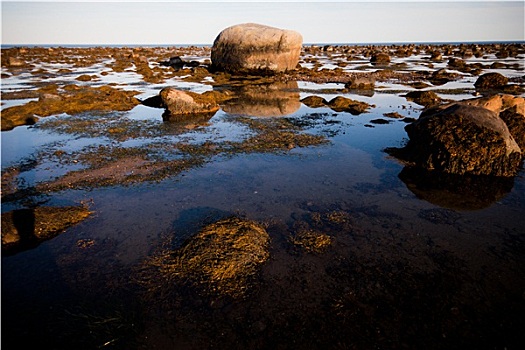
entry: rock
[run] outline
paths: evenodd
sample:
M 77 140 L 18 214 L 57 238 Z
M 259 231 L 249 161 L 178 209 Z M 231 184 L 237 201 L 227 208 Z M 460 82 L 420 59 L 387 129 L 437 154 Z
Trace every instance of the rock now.
M 457 79 L 460 75 L 457 73 L 449 72 L 445 69 L 443 68 L 433 72 L 431 77 L 429 80 L 435 85 L 441 85 L 447 83 L 448 81 L 452 81 Z
M 328 106 L 335 111 L 340 112 L 349 112 L 352 114 L 357 115 L 365 112 L 371 106 L 367 103 L 350 99 L 342 96 L 337 96 L 328 102 Z
M 505 110 L 499 114 L 500 118 L 504 121 L 514 139 L 519 146 L 522 151 L 522 155 L 525 150 L 525 117 L 523 113 L 518 113 L 516 108 L 510 108 Z
M 350 89 L 360 89 L 364 90 L 367 89 L 373 90 L 375 86 L 375 78 L 371 76 L 353 76 L 350 80 L 350 81 L 345 84 L 345 88 Z
M 496 89 L 503 88 L 508 82 L 508 78 L 499 73 L 487 73 L 480 76 L 474 84 L 476 88 L 481 90 L 486 89 Z
M 517 113 L 524 115 L 525 113 L 525 98 L 521 97 L 516 97 L 511 95 L 501 94 L 491 96 L 464 100 L 459 102 L 461 103 L 473 106 L 476 106 L 485 108 L 496 113 L 502 112 L 508 109 L 514 109 L 515 107 Z
M 24 125 L 33 125 L 42 117 L 65 113 L 72 115 L 88 111 L 125 111 L 130 110 L 140 102 L 133 96 L 139 93 L 138 91 L 126 91 L 113 88 L 109 86 L 92 87 L 86 86 L 78 86 L 74 84 L 69 84 L 61 88 L 62 91 L 56 90 L 59 88 L 54 86 L 54 90 L 45 90 L 43 93 L 57 95 L 52 98 L 42 98 L 37 101 L 31 101 L 23 105 L 9 107 L 2 110 L 1 117 L 1 131 L 10 130 L 17 126 Z
M 432 91 L 412 91 L 408 93 L 407 92 L 406 97 L 407 99 L 413 101 L 418 104 L 427 107 L 433 106 L 439 104 L 441 100 L 437 94 Z
M 390 57 L 388 54 L 380 52 L 381 53 L 374 53 L 371 57 L 370 62 L 373 64 L 386 64 L 390 63 Z
M 295 69 L 298 63 L 300 54 L 302 47 L 302 37 L 298 32 L 280 29 L 258 24 L 249 23 L 229 27 L 220 32 L 213 44 L 211 55 L 212 65 L 215 70 L 224 71 L 232 73 L 250 73 L 281 72 Z
M 144 284 L 152 285 L 157 289 L 167 288 L 168 291 L 173 288 L 173 282 L 188 283 L 198 288 L 200 293 L 216 296 L 242 297 L 246 292 L 259 268 L 269 257 L 268 249 L 270 238 L 265 229 L 256 222 L 245 220 L 235 217 L 231 217 L 216 222 L 205 227 L 190 239 L 178 250 L 162 252 L 160 256 L 155 256 L 150 263 L 146 262 L 146 265 L 150 265 L 153 269 L 150 274 L 143 276 Z
M 66 207 L 39 207 L 32 209 L 21 209 L 3 213 L 1 218 L 2 226 L 2 253 L 12 253 L 32 248 L 44 241 L 52 238 L 63 232 L 68 228 L 80 222 L 89 216 L 91 212 L 83 206 L 70 206 Z
M 21 59 L 17 57 L 9 57 L 8 60 L 8 65 L 11 67 L 22 67 L 26 65 L 26 62 Z
M 200 94 L 192 92 L 179 90 L 171 87 L 168 87 L 161 90 L 160 95 L 163 106 L 172 117 L 179 117 L 192 116 L 202 114 L 211 114 L 216 112 L 219 108 L 219 106 L 216 102 L 215 98 L 209 94 Z
M 431 61 L 439 62 L 443 60 L 443 56 L 442 56 L 441 52 L 437 51 L 433 51 L 430 58 Z
M 299 102 L 301 102 L 307 106 L 313 108 L 324 107 L 328 102 L 323 98 L 319 96 L 317 96 L 311 95 L 313 96 L 308 96 L 304 98 Z
M 453 103 L 445 107 L 429 109 L 421 114 L 419 120 L 404 127 L 410 139 L 403 152 L 396 154 L 420 167 L 429 170 L 435 170 L 447 173 L 461 175 L 465 174 L 503 176 L 505 177 L 517 175 L 522 157 L 520 148 L 511 135 L 507 126 L 497 114 L 485 108 L 458 103 Z

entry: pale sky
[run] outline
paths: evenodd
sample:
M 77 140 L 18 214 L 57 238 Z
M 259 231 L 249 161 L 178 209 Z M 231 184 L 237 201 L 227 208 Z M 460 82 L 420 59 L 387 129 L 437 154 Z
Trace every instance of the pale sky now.
M 235 24 L 253 22 L 283 28 L 296 30 L 302 34 L 304 43 L 356 43 L 429 42 L 502 41 L 525 41 L 524 15 L 525 1 L 382 1 L 359 2 L 355 1 L 318 2 L 307 1 L 279 2 L 273 1 L 259 2 L 251 1 L 239 2 L 199 1 L 185 2 L 172 0 L 159 2 L 119 1 L 115 2 L 97 1 L 74 2 L 68 1 L 50 2 L 36 1 L 30 2 L 2 1 L 2 44 L 93 44 L 97 45 L 112 44 L 163 44 L 167 45 L 188 44 L 211 44 L 221 30 Z

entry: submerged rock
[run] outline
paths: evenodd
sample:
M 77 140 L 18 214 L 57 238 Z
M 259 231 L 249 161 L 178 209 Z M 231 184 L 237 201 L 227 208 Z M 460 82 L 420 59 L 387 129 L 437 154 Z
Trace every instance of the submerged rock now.
M 177 281 L 183 283 L 189 282 L 199 288 L 206 294 L 235 297 L 240 297 L 245 294 L 250 283 L 250 279 L 257 273 L 258 269 L 269 257 L 268 247 L 270 238 L 265 229 L 255 222 L 241 219 L 236 217 L 230 217 L 206 226 L 179 249 L 165 252 L 149 261 L 145 264 L 159 269 L 150 276 L 144 276 L 149 288 L 152 284 L 157 286 L 165 281 Z M 175 286 L 171 283 L 159 288 L 172 288 Z
M 217 70 L 233 73 L 268 72 L 281 72 L 295 69 L 298 63 L 300 54 L 302 47 L 302 36 L 297 32 L 290 30 L 284 30 L 263 25 L 251 23 L 247 23 L 229 27 L 220 32 L 213 44 L 211 54 L 212 66 Z
M 91 213 L 85 206 L 69 206 L 67 207 L 39 207 L 32 209 L 22 209 L 11 211 L 6 213 L 2 213 L 2 252 L 10 253 L 35 247 L 43 241 L 51 239 L 64 231 L 68 228 L 86 219 Z
M 434 170 L 446 173 L 457 174 L 490 175 L 507 177 L 517 175 L 522 157 L 521 150 L 511 135 L 507 126 L 497 114 L 485 108 L 458 103 L 453 103 L 444 107 L 430 109 L 422 113 L 418 121 L 404 127 L 410 139 L 405 148 L 391 153 L 411 162 L 417 166 L 429 170 Z

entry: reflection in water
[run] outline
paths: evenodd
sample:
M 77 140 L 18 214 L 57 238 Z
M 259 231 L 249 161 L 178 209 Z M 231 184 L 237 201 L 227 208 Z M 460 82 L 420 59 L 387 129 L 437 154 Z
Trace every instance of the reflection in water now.
M 277 82 L 269 84 L 249 85 L 242 86 L 236 93 L 236 97 L 230 100 L 222 107 L 225 112 L 233 114 L 262 117 L 279 116 L 287 115 L 293 113 L 299 109 L 301 105 L 299 100 L 300 96 L 298 90 L 298 85 L 296 81 L 290 81 L 286 82 Z
M 407 188 L 411 191 L 419 198 L 442 207 L 457 210 L 477 210 L 489 207 L 494 203 L 502 198 L 512 190 L 514 183 L 514 178 L 485 176 L 463 175 L 448 174 L 428 171 L 422 169 L 411 167 L 404 167 L 398 177 L 406 184 Z

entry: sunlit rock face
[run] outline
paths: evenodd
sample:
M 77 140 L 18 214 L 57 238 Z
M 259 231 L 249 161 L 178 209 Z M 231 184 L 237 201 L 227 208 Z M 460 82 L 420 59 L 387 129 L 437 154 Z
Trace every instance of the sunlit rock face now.
M 253 23 L 247 23 L 229 27 L 220 32 L 214 42 L 211 53 L 211 58 L 214 69 L 234 73 L 275 72 L 281 72 L 295 69 L 298 63 L 302 47 L 302 36 L 297 32 L 290 30 L 286 30 Z
M 246 85 L 242 86 L 236 93 L 236 97 L 232 99 L 222 106 L 223 110 L 228 113 L 241 115 L 263 117 L 282 116 L 294 113 L 300 108 L 301 104 L 299 98 L 298 85 L 296 81 L 291 81 L 287 82 L 278 82 L 270 84 Z

